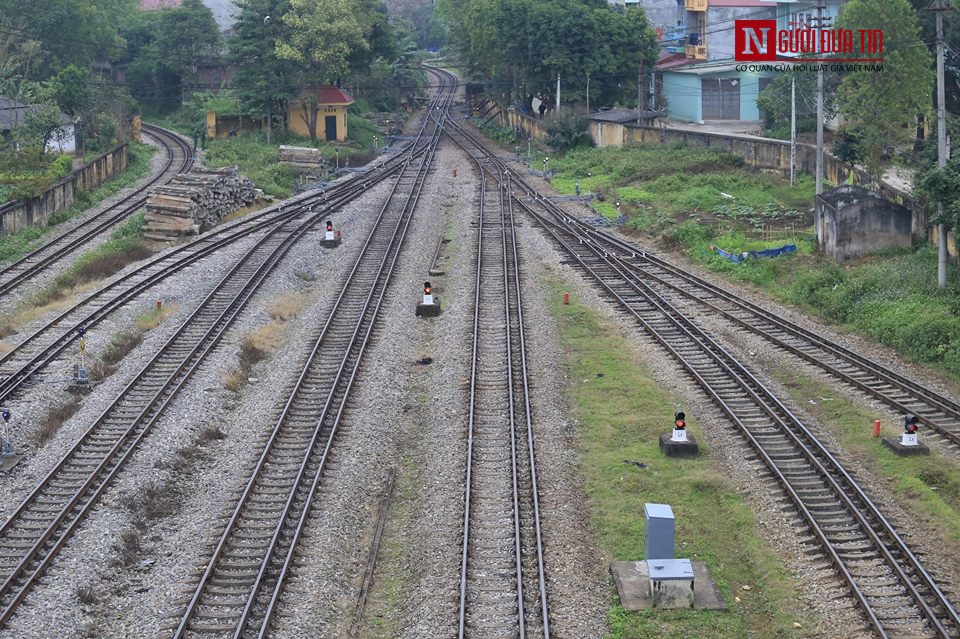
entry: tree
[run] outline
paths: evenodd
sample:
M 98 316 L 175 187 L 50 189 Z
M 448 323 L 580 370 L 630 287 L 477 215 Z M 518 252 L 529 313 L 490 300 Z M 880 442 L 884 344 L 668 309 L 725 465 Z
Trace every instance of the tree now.
M 91 104 L 92 100 L 90 77 L 89 71 L 70 64 L 57 74 L 50 82 L 51 97 L 65 114 L 77 116 L 85 112 Z
M 336 82 L 349 71 L 349 59 L 359 51 L 369 49 L 370 45 L 365 36 L 363 23 L 357 14 L 355 2 L 348 0 L 290 0 L 290 9 L 283 17 L 283 22 L 290 29 L 287 37 L 277 42 L 276 53 L 279 58 L 289 60 L 296 64 L 301 78 L 300 86 L 308 90 L 303 102 L 303 118 L 312 139 L 316 139 L 317 124 L 319 119 L 318 90 L 321 85 Z
M 960 155 L 956 155 L 948 161 L 946 167 L 941 168 L 935 165 L 930 166 L 918 175 L 915 185 L 915 193 L 925 201 L 929 210 L 936 211 L 938 203 L 943 205 L 943 217 L 934 216 L 931 222 L 935 224 L 943 223 L 956 238 L 960 233 Z
M 814 73 L 799 72 L 778 74 L 758 96 L 757 105 L 764 119 L 765 127 L 769 129 L 784 124 L 789 124 L 791 116 L 791 82 L 795 80 L 796 90 L 796 116 L 799 123 L 812 119 L 815 129 L 816 107 L 817 75 Z M 825 71 L 824 111 L 826 119 L 832 119 L 836 114 L 836 93 L 833 89 L 839 83 L 839 77 L 832 73 Z
M 117 21 L 136 7 L 136 0 L 44 0 L 40 2 L 26 2 L 22 0 L 0 0 L 0 15 L 12 22 L 21 25 L 20 33 L 24 38 L 41 42 L 45 54 L 41 63 L 40 79 L 46 79 L 70 63 L 82 68 L 89 67 L 96 58 L 110 58 L 119 54 L 125 45 L 117 30 Z
M 585 99 L 587 79 L 591 78 L 591 103 L 610 104 L 619 102 L 635 104 L 637 73 L 641 68 L 651 71 L 657 55 L 656 37 L 642 11 L 616 12 L 606 1 L 597 0 L 438 0 L 438 13 L 448 26 L 450 42 L 457 50 L 470 75 L 486 82 L 489 92 L 505 100 L 516 101 L 519 96 L 523 110 L 528 110 L 533 97 L 537 96 L 549 103 L 555 99 L 557 75 L 561 76 L 562 94 L 570 100 Z
M 292 61 L 277 56 L 277 41 L 290 35 L 288 28 L 281 18 L 290 8 L 289 0 L 243 0 L 239 6 L 240 10 L 231 36 L 228 41 L 229 58 L 236 70 L 235 77 L 236 93 L 240 100 L 243 112 L 259 115 L 281 112 L 280 106 L 297 93 L 293 85 L 296 69 Z M 268 15 L 271 19 L 265 24 Z
M 914 137 L 917 115 L 929 113 L 933 78 L 930 53 L 920 38 L 920 29 L 916 13 L 907 0 L 852 0 L 843 7 L 836 26 L 852 30 L 879 29 L 883 32 L 885 62 L 883 72 L 855 71 L 846 73 L 841 82 L 838 94 L 839 110 L 849 125 L 859 130 L 858 150 L 868 169 L 877 174 L 882 173 L 884 149 L 889 146 L 909 142 Z

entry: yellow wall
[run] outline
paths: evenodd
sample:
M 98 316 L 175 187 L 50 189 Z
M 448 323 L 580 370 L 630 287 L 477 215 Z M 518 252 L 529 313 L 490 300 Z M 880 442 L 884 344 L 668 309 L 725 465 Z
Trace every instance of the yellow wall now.
M 345 142 L 347 138 L 347 110 L 345 106 L 321 106 L 318 111 L 316 134 L 319 140 L 325 139 L 325 116 L 334 115 L 337 119 L 337 130 L 336 141 Z M 296 102 L 289 107 L 288 118 L 288 127 L 290 131 L 303 136 L 309 136 L 309 130 L 304 119 L 304 112 L 302 106 Z

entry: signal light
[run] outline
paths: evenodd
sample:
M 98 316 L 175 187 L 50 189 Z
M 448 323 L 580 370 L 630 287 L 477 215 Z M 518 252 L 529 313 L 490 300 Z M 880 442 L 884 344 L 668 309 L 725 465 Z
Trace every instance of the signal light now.
M 326 223 L 326 229 L 329 233 L 329 231 L 333 231 L 333 226 L 332 221 L 328 220 Z
M 9 410 L 8 409 L 4 409 L 0 414 L 4 422 L 8 422 L 10 418 L 11 414 Z
M 907 434 L 914 434 L 918 432 L 919 426 L 919 420 L 917 416 L 912 414 L 906 414 L 904 421 L 904 429 Z
M 679 410 L 675 412 L 675 428 L 679 430 L 685 429 L 685 413 Z
M 432 287 L 429 281 L 428 281 L 424 283 L 424 295 L 431 295 L 432 293 Z

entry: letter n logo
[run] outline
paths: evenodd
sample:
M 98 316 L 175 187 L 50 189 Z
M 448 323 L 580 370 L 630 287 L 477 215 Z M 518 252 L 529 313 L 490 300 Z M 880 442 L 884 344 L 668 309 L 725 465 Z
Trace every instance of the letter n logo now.
M 735 20 L 735 60 L 740 61 L 776 61 L 776 37 L 777 29 L 775 20 Z

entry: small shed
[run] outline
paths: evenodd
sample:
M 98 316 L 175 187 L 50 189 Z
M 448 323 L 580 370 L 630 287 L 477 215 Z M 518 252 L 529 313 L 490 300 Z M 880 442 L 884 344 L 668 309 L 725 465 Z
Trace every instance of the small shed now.
M 298 99 L 288 102 L 288 114 L 289 131 L 305 136 L 310 136 L 308 124 L 309 113 L 315 104 L 317 111 L 316 134 L 317 138 L 329 141 L 345 142 L 347 138 L 347 107 L 354 102 L 353 98 L 337 86 L 322 86 L 316 89 L 306 89 L 302 91 Z
M 912 213 L 909 209 L 883 198 L 878 194 L 855 185 L 843 185 L 824 192 L 816 197 L 815 212 L 815 226 L 818 244 L 821 251 L 840 261 L 861 256 L 888 248 L 911 246 Z

